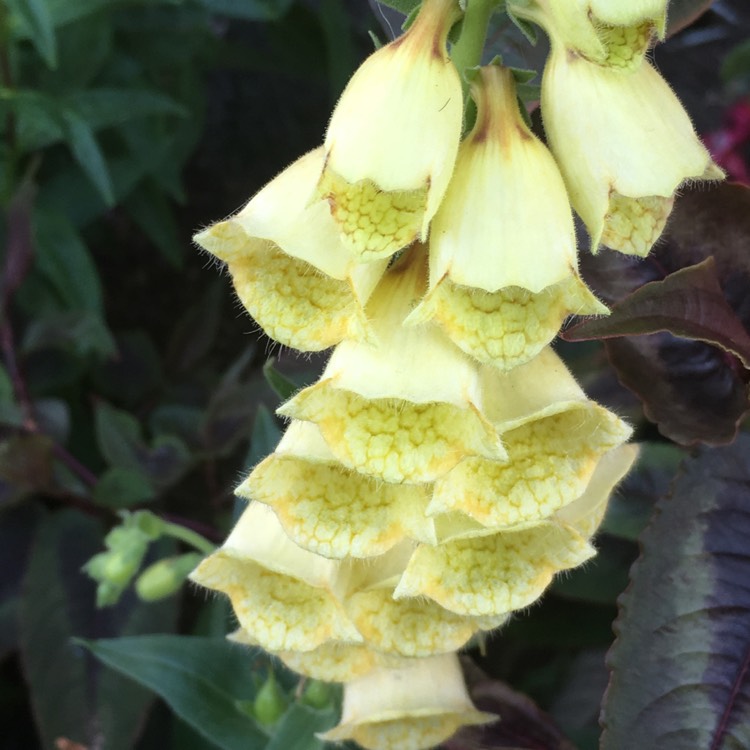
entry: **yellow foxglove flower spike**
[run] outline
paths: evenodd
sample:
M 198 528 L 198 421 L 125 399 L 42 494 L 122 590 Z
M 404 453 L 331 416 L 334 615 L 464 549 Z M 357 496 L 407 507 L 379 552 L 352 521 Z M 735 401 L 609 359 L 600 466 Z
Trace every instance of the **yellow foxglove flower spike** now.
M 239 623 L 262 647 L 272 651 L 309 651 L 330 640 L 361 642 L 361 636 L 343 611 L 335 595 L 340 564 L 302 549 L 289 540 L 271 509 L 261 503 L 251 503 L 221 548 L 201 562 L 190 576 L 191 580 L 205 587 L 219 591 L 229 596 Z
M 664 228 L 679 186 L 688 180 L 721 179 L 723 175 L 699 140 L 682 105 L 661 76 L 646 61 L 631 75 L 621 75 L 589 62 L 559 44 L 553 44 L 543 75 L 541 104 L 545 128 L 550 146 L 560 167 L 573 206 L 584 222 L 591 238 L 591 250 L 596 253 L 600 244 L 627 254 L 646 256 Z
M 361 644 L 332 641 L 328 641 L 317 648 L 305 652 L 289 651 L 271 652 L 291 670 L 311 678 L 328 682 L 348 682 L 366 674 L 378 666 L 386 666 L 393 663 L 398 658 L 381 654 Z M 246 631 L 239 629 L 228 636 L 229 640 L 242 644 L 252 646 L 260 645 Z
M 295 421 L 290 425 L 275 452 L 259 464 L 237 490 L 238 495 L 265 503 L 273 507 L 286 531 L 295 542 L 304 548 L 327 557 L 340 558 L 351 556 L 359 558 L 376 556 L 382 554 L 406 537 L 429 543 L 436 542 L 433 522 L 424 516 L 429 496 L 426 486 L 389 484 L 347 469 L 338 462 L 326 444 L 317 426 L 311 423 Z
M 262 189 L 235 215 L 211 226 L 196 235 L 195 241 L 228 265 L 238 296 L 253 317 L 269 336 L 285 345 L 304 351 L 315 351 L 327 348 L 346 338 L 367 338 L 368 329 L 363 307 L 386 268 L 386 261 L 364 266 L 355 263 L 341 241 L 339 231 L 324 201 L 311 199 L 323 167 L 324 153 L 322 147 L 301 157 Z
M 447 610 L 435 602 L 422 597 L 397 601 L 393 599 L 393 592 L 414 549 L 413 543 L 405 542 L 374 561 L 352 561 L 348 573 L 347 591 L 342 598 L 347 613 L 362 635 L 366 645 L 384 654 L 418 658 L 458 650 L 479 630 L 497 627 L 505 621 L 505 617 L 487 618 L 463 617 Z
M 465 514 L 481 525 L 496 530 L 519 528 L 537 524 L 580 496 L 584 491 L 601 456 L 626 441 L 631 435 L 631 428 L 612 413 L 588 399 L 560 359 L 550 348 L 545 348 L 535 359 L 507 373 L 501 373 L 493 368 L 486 368 L 485 403 L 486 414 L 501 434 L 509 456 L 508 462 L 499 462 L 471 456 L 436 481 L 427 515 L 456 512 Z
M 462 726 L 487 723 L 497 720 L 497 716 L 477 710 L 472 704 L 465 686 L 457 656 L 453 653 L 419 660 L 406 660 L 397 668 L 381 668 L 345 685 L 342 715 L 339 725 L 319 736 L 324 740 L 336 742 L 351 739 L 368 750 L 426 750 L 449 738 Z
M 406 322 L 411 325 L 434 317 L 457 345 L 477 360 L 508 370 L 532 358 L 555 337 L 564 319 L 571 314 L 605 314 L 608 309 L 590 292 L 578 275 L 574 223 L 564 183 L 552 155 L 528 128 L 519 111 L 512 71 L 493 64 L 481 69 L 471 88 L 478 110 L 474 128 L 461 145 L 452 181 L 433 223 L 430 239 L 429 293 Z
M 401 325 L 414 303 L 423 293 L 425 281 L 425 256 L 422 248 L 415 248 L 390 269 L 374 293 L 367 308 L 378 346 L 346 341 L 335 349 L 320 381 L 299 393 L 277 411 L 281 415 L 316 423 L 333 454 L 348 468 L 390 482 L 422 483 L 432 481 L 471 454 L 500 460 L 506 456 L 496 431 L 483 415 L 479 366 L 451 344 L 437 326 L 405 327 Z
M 404 35 L 373 53 L 357 70 L 344 91 L 332 115 L 325 140 L 326 162 L 317 193 L 329 202 L 332 215 L 339 225 L 345 242 L 357 259 L 364 261 L 388 257 L 417 238 L 425 240 L 431 220 L 443 196 L 452 172 L 462 126 L 463 104 L 460 78 L 446 51 L 446 39 L 450 28 L 460 15 L 457 0 L 425 0 L 416 20 Z
M 593 475 L 588 487 L 581 497 L 546 521 L 527 529 L 490 534 L 483 527 L 458 529 L 452 523 L 446 530 L 446 541 L 435 547 L 419 545 L 412 556 L 394 593 L 394 598 L 427 596 L 449 610 L 466 616 L 499 616 L 526 607 L 540 596 L 558 572 L 578 566 L 593 556 L 596 551 L 587 539 L 600 523 L 609 495 L 636 459 L 637 451 L 634 446 L 626 445 L 603 457 Z
M 668 0 L 508 0 L 508 10 L 518 16 L 541 25 L 554 40 L 576 54 L 614 71 L 629 73 L 636 69 L 643 61 L 646 53 L 655 37 L 664 38 L 666 27 L 666 8 Z

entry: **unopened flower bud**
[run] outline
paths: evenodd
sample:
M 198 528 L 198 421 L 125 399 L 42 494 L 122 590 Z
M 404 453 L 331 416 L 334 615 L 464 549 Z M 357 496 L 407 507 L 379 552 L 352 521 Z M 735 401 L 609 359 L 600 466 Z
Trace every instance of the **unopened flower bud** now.
M 325 140 L 326 162 L 317 193 L 328 201 L 332 215 L 340 227 L 344 241 L 355 257 L 364 261 L 388 257 L 417 238 L 425 239 L 429 225 L 449 182 L 461 133 L 463 103 L 460 79 L 446 51 L 447 34 L 459 14 L 456 0 L 425 0 L 417 18 L 405 34 L 372 54 L 357 70 L 344 91 L 332 115 Z
M 253 715 L 259 723 L 265 726 L 271 726 L 277 722 L 285 712 L 289 704 L 289 700 L 282 690 L 277 681 L 273 672 L 271 671 L 255 697 L 253 704 Z
M 187 576 L 202 559 L 202 555 L 195 553 L 187 553 L 182 555 L 162 559 L 149 566 L 137 579 L 135 585 L 136 592 L 141 600 L 151 602 L 165 598 L 177 592 L 183 585 Z

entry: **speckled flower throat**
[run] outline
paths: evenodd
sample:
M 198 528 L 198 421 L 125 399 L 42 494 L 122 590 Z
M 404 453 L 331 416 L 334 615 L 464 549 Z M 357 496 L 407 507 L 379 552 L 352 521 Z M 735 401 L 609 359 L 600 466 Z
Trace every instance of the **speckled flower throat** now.
M 252 198 L 240 212 L 198 234 L 197 243 L 228 265 L 239 299 L 269 336 L 301 352 L 334 348 L 319 382 L 295 395 L 278 410 L 290 423 L 276 450 L 252 470 L 236 491 L 251 502 L 223 546 L 195 569 L 191 579 L 230 597 L 239 625 L 235 640 L 261 646 L 304 676 L 345 683 L 342 720 L 324 738 L 355 741 L 372 750 L 420 750 L 442 742 L 461 726 L 496 720 L 471 705 L 456 653 L 479 633 L 501 627 L 514 612 L 535 602 L 557 573 L 579 565 L 596 553 L 591 541 L 614 488 L 636 459 L 628 425 L 586 396 L 550 345 L 567 316 L 608 314 L 579 276 L 573 209 L 588 228 L 593 253 L 602 246 L 645 256 L 664 228 L 675 192 L 685 180 L 720 178 L 675 96 L 644 57 L 652 40 L 664 35 L 665 2 L 620 0 L 508 0 L 506 11 L 544 27 L 552 44 L 542 83 L 542 112 L 550 150 L 528 128 L 516 93 L 517 73 L 497 63 L 477 68 L 493 3 L 470 0 L 463 14 L 455 0 L 426 0 L 408 31 L 367 58 L 348 84 L 332 116 L 323 145 L 296 161 Z M 463 17 L 462 30 L 449 52 L 448 32 Z M 476 115 L 470 128 L 463 122 L 470 98 Z

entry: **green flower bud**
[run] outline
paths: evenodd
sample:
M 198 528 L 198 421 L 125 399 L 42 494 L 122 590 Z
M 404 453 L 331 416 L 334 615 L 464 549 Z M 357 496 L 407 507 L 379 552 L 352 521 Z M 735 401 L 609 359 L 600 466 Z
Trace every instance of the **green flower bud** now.
M 314 708 L 318 709 L 322 709 L 328 706 L 332 700 L 332 690 L 330 685 L 324 682 L 317 680 L 310 680 L 307 684 L 301 698 L 301 702 Z
M 141 600 L 150 602 L 165 598 L 177 592 L 182 586 L 187 576 L 198 564 L 202 559 L 202 555 L 195 553 L 188 553 L 183 555 L 162 559 L 149 566 L 138 578 L 135 584 L 136 592 Z
M 253 705 L 254 714 L 257 721 L 264 726 L 269 726 L 274 724 L 279 720 L 286 710 L 289 702 L 287 697 L 278 684 L 272 671 L 256 696 Z

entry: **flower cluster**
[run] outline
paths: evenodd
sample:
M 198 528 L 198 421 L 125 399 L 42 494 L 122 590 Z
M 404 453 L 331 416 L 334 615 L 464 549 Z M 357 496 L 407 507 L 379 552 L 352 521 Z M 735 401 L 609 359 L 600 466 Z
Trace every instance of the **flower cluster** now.
M 239 625 L 233 639 L 262 647 L 305 676 L 345 683 L 343 717 L 326 739 L 354 739 L 366 748 L 407 750 L 432 747 L 463 725 L 493 720 L 471 706 L 455 653 L 478 633 L 500 627 L 512 613 L 535 602 L 557 572 L 576 567 L 596 553 L 591 541 L 612 490 L 636 459 L 628 425 L 586 396 L 549 345 L 567 316 L 608 312 L 579 277 L 571 203 L 588 226 L 595 250 L 599 243 L 644 255 L 661 230 L 674 192 L 684 179 L 712 175 L 712 164 L 671 92 L 643 58 L 651 38 L 664 32 L 663 4 L 609 1 L 509 1 L 512 12 L 545 25 L 553 44 L 543 83 L 543 106 L 552 152 L 532 133 L 519 109 L 513 71 L 495 64 L 478 69 L 470 82 L 477 118 L 462 140 L 464 109 L 461 78 L 447 51 L 447 34 L 460 15 L 455 0 L 425 0 L 416 20 L 402 36 L 373 54 L 354 75 L 334 111 L 323 146 L 300 158 L 250 200 L 239 213 L 199 233 L 197 242 L 227 264 L 240 299 L 264 330 L 281 343 L 307 352 L 335 347 L 319 382 L 298 392 L 278 410 L 291 421 L 275 452 L 257 465 L 236 491 L 251 502 L 223 546 L 199 565 L 191 579 L 230 597 Z

